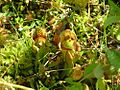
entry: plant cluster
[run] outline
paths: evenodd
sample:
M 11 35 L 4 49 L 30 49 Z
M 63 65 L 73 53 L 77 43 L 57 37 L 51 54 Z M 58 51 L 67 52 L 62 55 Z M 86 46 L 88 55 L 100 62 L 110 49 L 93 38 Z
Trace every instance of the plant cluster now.
M 112 90 L 119 90 L 120 86 L 120 54 L 119 50 L 120 36 L 120 27 L 119 23 L 120 17 L 120 9 L 119 5 L 117 6 L 118 3 L 114 2 L 111 0 L 106 1 L 104 0 L 46 0 L 1 0 L 0 3 L 0 90 L 36 90 Z

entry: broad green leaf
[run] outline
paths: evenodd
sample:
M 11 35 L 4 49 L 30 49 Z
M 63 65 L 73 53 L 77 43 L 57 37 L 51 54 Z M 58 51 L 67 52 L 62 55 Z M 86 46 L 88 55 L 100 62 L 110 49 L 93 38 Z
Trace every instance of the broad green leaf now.
M 110 10 L 109 9 L 109 14 L 106 21 L 104 23 L 104 28 L 105 28 L 113 23 L 118 22 L 116 21 L 120 21 L 120 8 L 111 0 L 109 0 Z
M 104 23 L 104 28 L 105 28 L 110 25 L 119 21 L 120 21 L 120 16 L 108 16 L 106 21 Z
M 106 90 L 106 86 L 105 85 L 104 79 L 101 78 L 97 80 L 96 85 L 96 90 Z
M 66 90 L 83 90 L 83 85 L 82 87 L 81 83 L 78 82 L 74 83 L 74 84 L 67 87 Z
M 93 71 L 96 67 L 98 65 L 94 63 L 92 64 L 85 69 L 85 76 L 86 76 L 93 73 Z
M 108 49 L 105 49 L 106 54 L 110 64 L 116 68 L 117 69 L 119 69 L 120 67 L 120 53 L 116 50 L 111 50 L 107 48 Z
M 108 1 L 108 2 L 110 6 L 110 9 L 109 14 L 113 16 L 120 16 L 120 8 L 111 0 Z
M 73 79 L 71 78 L 66 78 L 65 81 L 70 84 L 73 84 Z
M 88 76 L 92 77 L 91 76 L 93 77 L 100 78 L 103 76 L 103 68 L 101 64 L 98 64 L 94 63 L 92 64 L 85 69 L 85 76 L 89 75 L 87 76 L 90 77 Z M 92 76 L 92 75 L 93 75 L 94 76 Z
M 103 71 L 104 73 L 103 68 L 101 64 L 98 64 L 95 68 L 93 72 L 96 78 L 98 78 L 98 79 L 102 77 L 103 75 Z
M 80 82 L 76 82 L 72 80 L 74 79 L 70 78 L 66 78 L 65 81 L 70 84 L 70 85 L 66 87 L 66 90 L 83 90 L 83 84 L 82 86 Z

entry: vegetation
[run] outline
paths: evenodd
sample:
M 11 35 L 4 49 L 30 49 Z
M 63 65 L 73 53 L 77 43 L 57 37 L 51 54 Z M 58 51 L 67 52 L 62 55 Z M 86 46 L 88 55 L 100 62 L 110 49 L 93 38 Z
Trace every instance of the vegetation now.
M 120 88 L 120 41 L 120 6 L 119 1 L 111 0 L 105 1 L 107 0 L 1 0 L 0 3 L 0 90 L 119 90 Z

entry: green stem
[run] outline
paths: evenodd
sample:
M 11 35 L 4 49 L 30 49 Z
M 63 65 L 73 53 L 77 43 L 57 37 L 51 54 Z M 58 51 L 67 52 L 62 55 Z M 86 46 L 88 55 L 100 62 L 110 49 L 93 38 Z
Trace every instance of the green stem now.
M 10 83 L 5 82 L 1 82 L 0 80 L 0 84 L 2 85 L 6 85 L 6 87 L 9 86 L 7 87 L 12 87 L 21 89 L 26 90 L 34 90 L 34 89 L 23 86 Z
M 104 28 L 104 38 L 105 46 L 107 46 L 107 39 L 106 28 Z
M 19 35 L 19 34 L 17 30 L 11 21 L 9 20 L 10 25 L 11 24 L 17 35 L 18 37 Z
M 48 73 L 60 71 L 64 71 L 74 69 L 72 68 L 68 68 L 66 69 L 61 69 L 55 70 L 45 71 Z

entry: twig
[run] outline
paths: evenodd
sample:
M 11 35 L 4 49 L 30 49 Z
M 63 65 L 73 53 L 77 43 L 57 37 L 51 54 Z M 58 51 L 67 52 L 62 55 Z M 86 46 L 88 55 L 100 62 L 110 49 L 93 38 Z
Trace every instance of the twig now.
M 13 63 L 9 65 L 9 66 L 4 72 L 1 77 L 1 78 L 4 77 L 4 76 L 7 72 L 10 67 L 11 67 Z
M 40 61 L 46 57 L 49 53 L 50 52 L 46 53 L 41 59 L 37 60 Z
M 74 68 L 68 68 L 66 69 L 61 69 L 55 70 L 45 71 L 48 73 L 59 71 L 63 71 L 72 69 Z
M 5 82 L 1 82 L 0 80 L 0 84 L 8 86 L 17 88 L 25 90 L 36 90 L 34 89 L 23 86 L 10 83 Z
M 91 27 L 95 30 L 98 31 L 103 34 L 103 32 L 99 30 L 99 29 L 88 23 L 86 24 Z
M 9 22 L 15 31 L 17 35 L 18 37 L 19 35 L 19 34 L 16 28 L 10 20 L 9 21 Z
M 90 1 L 88 1 L 88 16 L 90 19 Z

